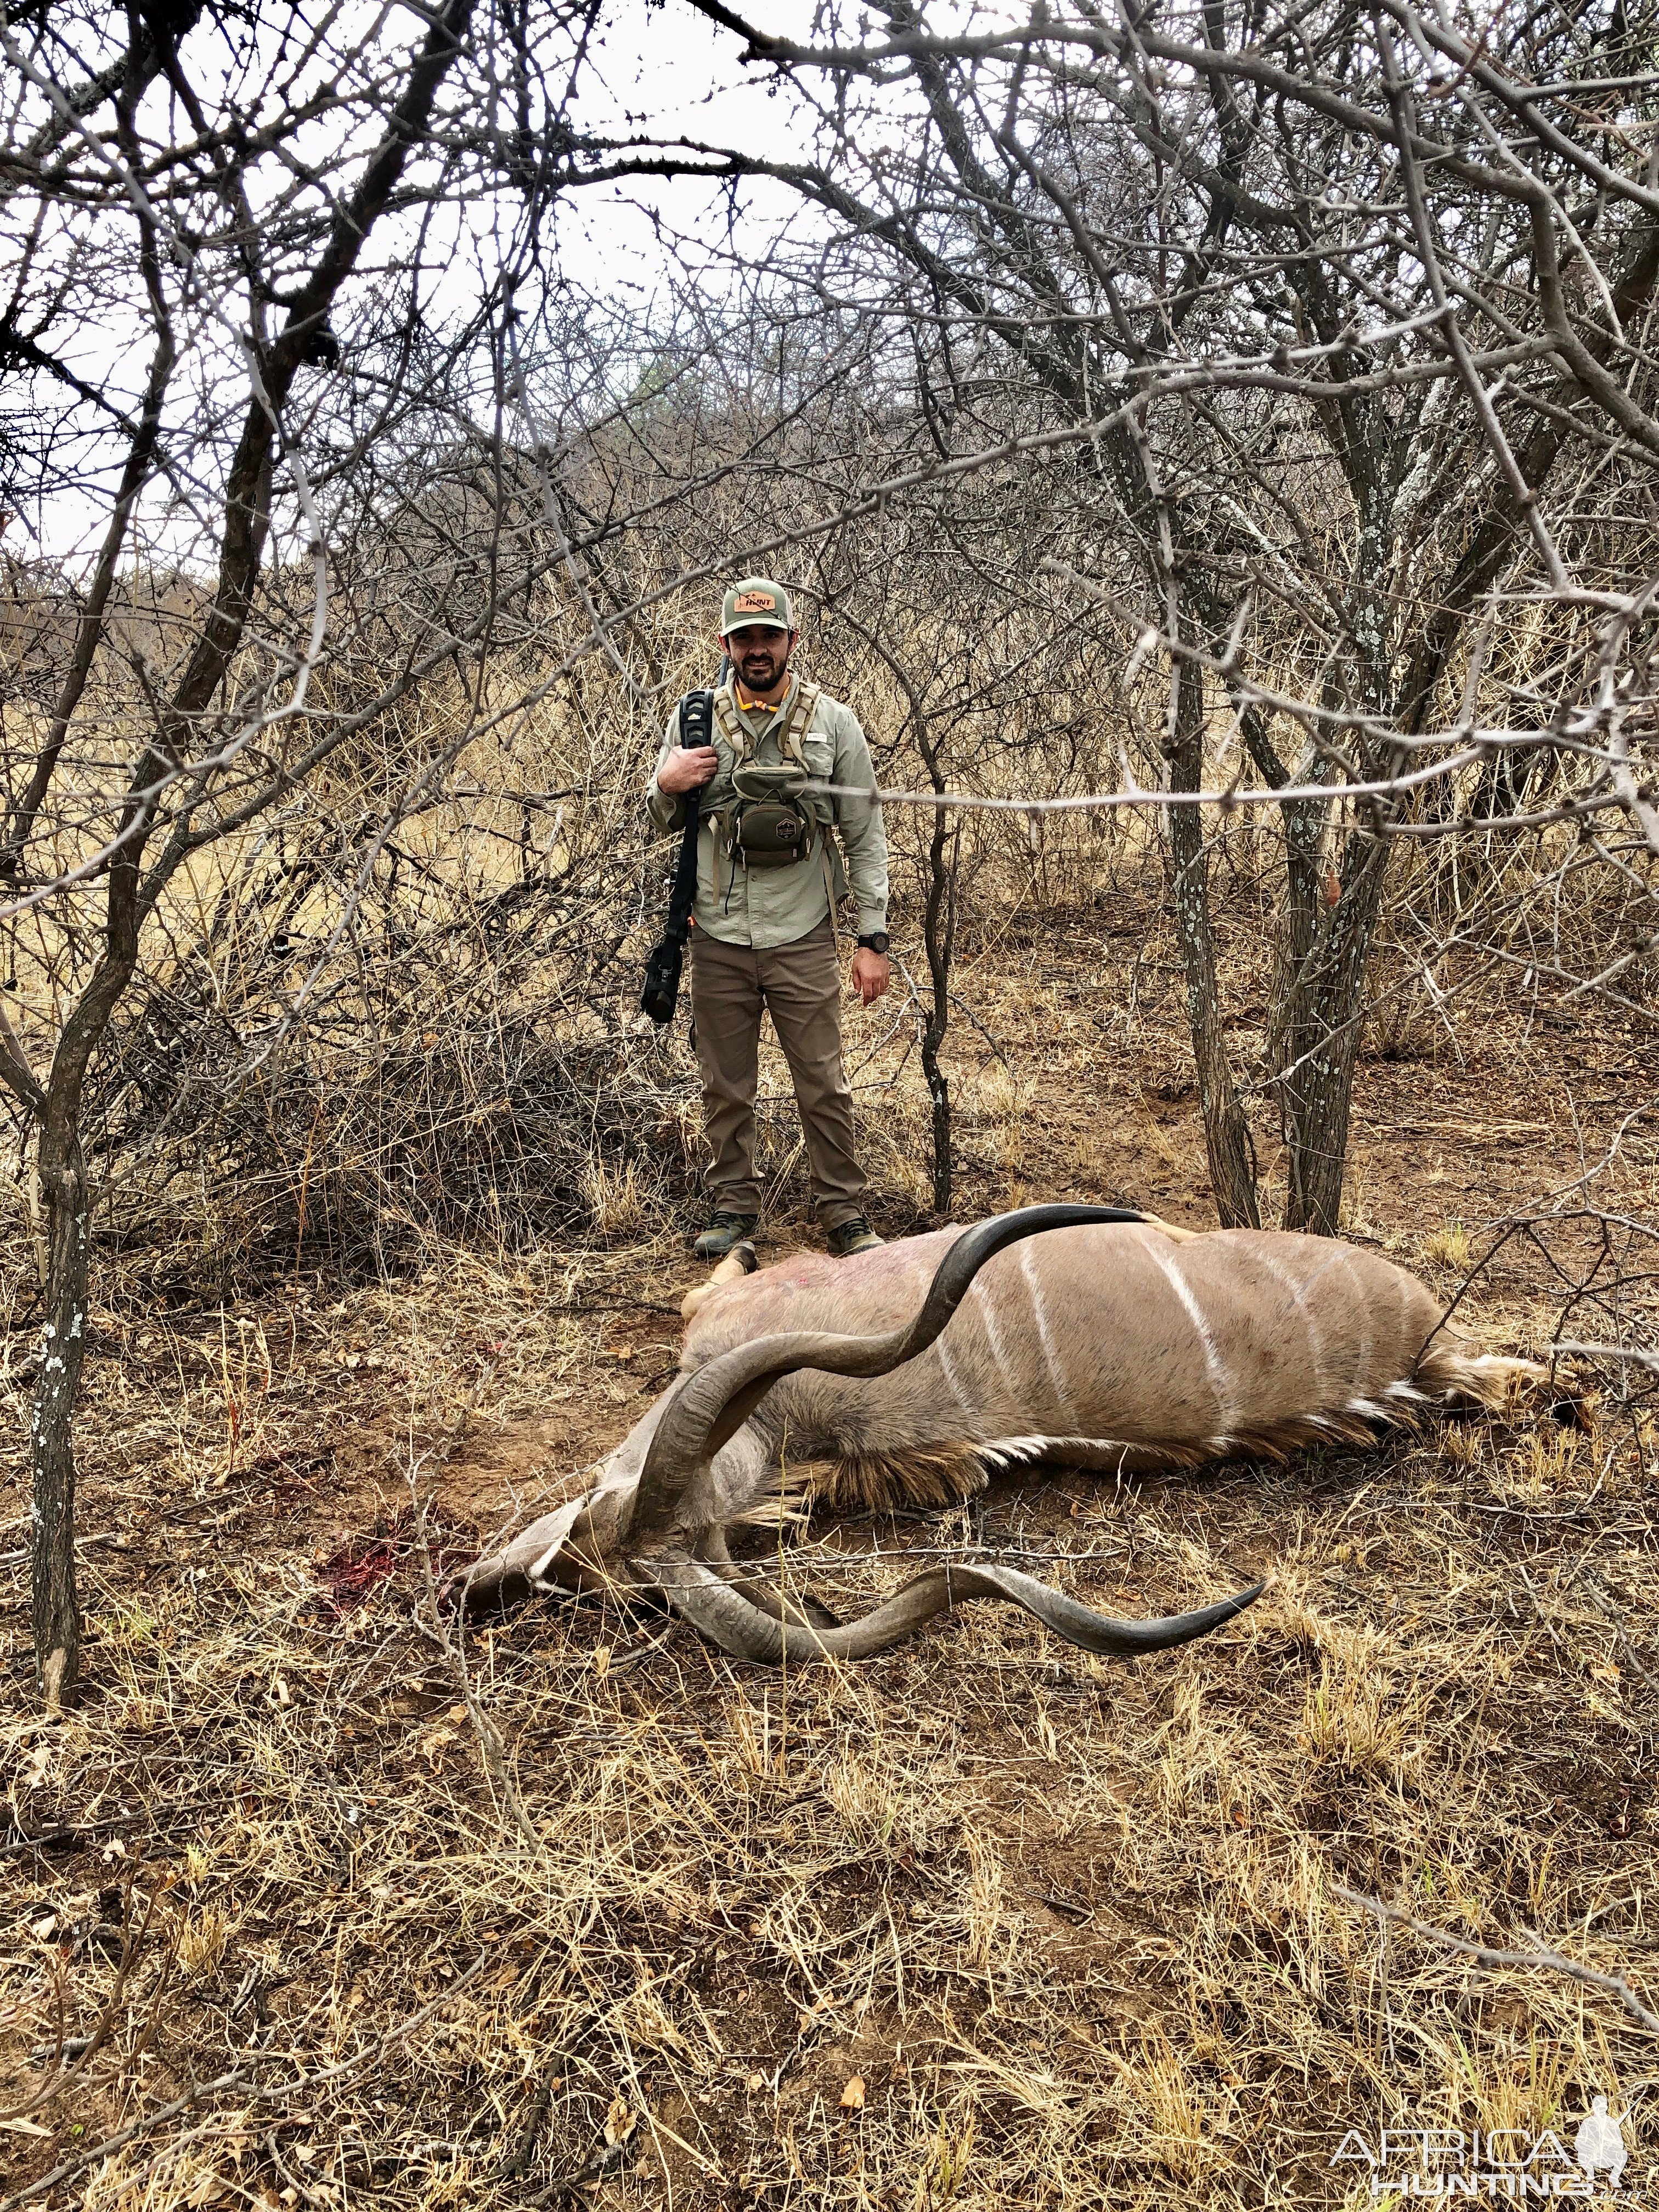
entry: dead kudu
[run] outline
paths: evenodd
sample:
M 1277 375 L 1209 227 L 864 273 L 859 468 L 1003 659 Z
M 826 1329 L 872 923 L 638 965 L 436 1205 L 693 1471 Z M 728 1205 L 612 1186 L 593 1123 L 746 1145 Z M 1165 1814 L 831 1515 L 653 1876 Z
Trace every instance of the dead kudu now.
M 804 1255 L 693 1294 L 680 1376 L 576 1496 L 477 1565 L 465 1585 L 471 1607 L 495 1607 L 537 1589 L 604 1588 L 665 1603 L 728 1653 L 757 1661 L 871 1655 L 966 1598 L 1018 1603 L 1067 1640 L 1097 1652 L 1150 1653 L 1203 1636 L 1250 1605 L 1266 1583 L 1191 1613 L 1139 1622 L 1107 1619 L 1008 1565 L 941 1566 L 917 1577 L 863 1618 L 844 1626 L 813 1600 L 789 1595 L 764 1566 L 735 1565 L 726 1546 L 732 1527 L 777 1517 L 780 1496 L 805 1487 L 840 1504 L 945 1501 L 977 1488 L 988 1468 L 1049 1462 L 1127 1474 L 1231 1456 L 1273 1456 L 1317 1439 L 1358 1438 L 1414 1401 L 1457 1398 L 1494 1403 L 1524 1363 L 1475 1352 L 1448 1327 L 1428 1290 L 1380 1255 L 1328 1238 L 1248 1231 L 1188 1233 L 1122 1209 L 1050 1204 L 898 1243 L 847 1261 Z

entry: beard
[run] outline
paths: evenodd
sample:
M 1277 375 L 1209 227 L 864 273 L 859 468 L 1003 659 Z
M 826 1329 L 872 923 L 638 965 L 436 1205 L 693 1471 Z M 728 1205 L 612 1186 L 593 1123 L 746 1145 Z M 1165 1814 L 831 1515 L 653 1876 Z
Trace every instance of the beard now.
M 767 690 L 781 679 L 787 669 L 789 656 L 787 646 L 778 648 L 745 651 L 738 661 L 737 667 L 745 686 L 752 694 Z

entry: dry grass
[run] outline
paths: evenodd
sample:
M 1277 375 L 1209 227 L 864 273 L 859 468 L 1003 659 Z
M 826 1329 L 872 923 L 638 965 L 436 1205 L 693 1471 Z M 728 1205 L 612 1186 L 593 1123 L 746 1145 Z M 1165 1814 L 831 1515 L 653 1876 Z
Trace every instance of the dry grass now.
M 448 1650 L 428 1612 L 428 1581 L 626 1429 L 672 1365 L 687 1261 L 663 1208 L 597 1152 L 581 1194 L 590 1234 L 513 1258 L 436 1245 L 420 1279 L 334 1294 L 308 1273 L 236 1309 L 166 1316 L 116 1290 L 95 1320 L 82 1454 L 91 1697 L 76 1716 L 5 1727 L 14 1896 L 0 1987 L 8 2104 L 49 2093 L 0 2135 L 12 2191 L 70 2166 L 34 2203 L 126 2212 L 203 2205 L 431 2206 L 1218 2207 L 1370 2202 L 1334 2152 L 1351 2126 L 1571 2127 L 1598 2089 L 1632 2109 L 1631 2180 L 1647 2170 L 1652 2042 L 1613 2002 L 1546 1973 L 1486 1972 L 1339 1900 L 1335 1882 L 1383 1896 L 1446 1930 L 1510 1943 L 1526 1928 L 1653 1994 L 1651 1773 L 1659 1668 L 1651 1531 L 1657 1437 L 1639 1413 L 1591 1405 L 1577 1425 L 1482 1416 L 1359 1451 L 1135 1484 L 1004 1482 L 947 1516 L 817 1528 L 799 1565 L 835 1601 L 894 1582 L 915 1544 L 999 1549 L 1115 1611 L 1169 1610 L 1276 1565 L 1279 1589 L 1226 1635 L 1143 1665 L 1093 1660 L 983 1607 L 867 1666 L 771 1675 L 720 1660 L 685 1629 L 592 1606 L 534 1606 Z M 1142 942 L 1134 1018 L 1091 934 L 991 946 L 963 980 L 1002 1058 L 976 1036 L 958 1043 L 964 1212 L 1048 1191 L 1124 1195 L 1200 1221 L 1203 1175 L 1173 993 Z M 1576 1170 L 1567 1133 L 1617 1121 L 1628 1040 L 1577 1030 L 1546 1066 L 1492 1013 L 1464 1016 L 1464 1060 L 1374 1062 L 1363 1078 L 1355 1152 L 1361 1224 L 1450 1291 L 1486 1218 Z M 926 1104 L 904 1024 L 855 1018 L 853 1048 L 890 1227 L 908 1222 Z M 1481 1277 L 1475 1314 L 1495 1342 L 1535 1342 L 1556 1310 L 1540 1252 L 1517 1242 Z M 1474 1115 L 1525 1055 L 1529 1137 Z M 799 1205 L 789 1119 L 769 1117 L 781 1209 Z M 1620 1204 L 1652 1210 L 1656 1169 L 1637 1154 L 1617 1171 Z M 13 1557 L 9 1669 L 24 1680 L 25 1581 Z

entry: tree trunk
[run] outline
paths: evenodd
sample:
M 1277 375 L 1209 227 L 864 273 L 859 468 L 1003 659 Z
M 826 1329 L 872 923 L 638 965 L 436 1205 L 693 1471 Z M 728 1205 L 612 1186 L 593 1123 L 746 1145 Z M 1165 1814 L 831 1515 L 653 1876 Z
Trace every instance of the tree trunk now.
M 1280 1079 L 1312 1045 L 1306 982 L 1310 974 L 1322 915 L 1329 903 L 1323 841 L 1330 802 L 1314 799 L 1288 802 L 1279 809 L 1285 844 L 1285 885 L 1274 960 L 1267 1027 L 1267 1062 L 1273 1075 Z M 1288 1143 L 1290 1120 L 1281 1091 L 1281 1114 Z
M 955 928 L 955 874 L 958 832 L 949 826 L 944 808 L 937 811 L 929 857 L 928 888 L 924 914 L 924 939 L 931 981 L 932 1005 L 921 1042 L 921 1060 L 932 1103 L 933 1207 L 936 1213 L 948 1213 L 952 1201 L 952 1132 L 949 1085 L 938 1057 L 949 1022 L 949 983 Z M 929 760 L 937 788 L 944 787 L 936 761 Z
M 1196 805 L 1169 808 L 1172 900 L 1186 981 L 1188 1017 L 1212 1190 L 1223 1227 L 1260 1226 L 1254 1153 L 1249 1128 L 1235 1091 L 1221 1021 L 1201 811 Z M 1170 786 L 1173 792 L 1202 789 L 1204 703 L 1201 678 L 1192 669 L 1180 671 L 1176 714 L 1176 741 L 1170 761 Z
M 75 1471 L 71 1426 L 84 1353 L 89 1243 L 89 1197 L 81 1144 L 73 1125 L 52 1117 L 41 1135 L 40 1177 L 47 1207 L 48 1268 L 41 1370 L 36 1384 L 30 1435 L 33 1486 L 33 1614 L 37 1688 L 48 1711 L 73 1704 L 79 1674 L 80 1623 L 75 1552 Z
M 1351 837 L 1337 899 L 1314 925 L 1311 944 L 1287 994 L 1286 1052 L 1281 1089 L 1289 1179 L 1284 1218 L 1285 1228 L 1334 1237 L 1338 1233 L 1354 1071 L 1363 1026 L 1365 964 L 1379 907 L 1389 852 L 1385 840 L 1355 831 Z

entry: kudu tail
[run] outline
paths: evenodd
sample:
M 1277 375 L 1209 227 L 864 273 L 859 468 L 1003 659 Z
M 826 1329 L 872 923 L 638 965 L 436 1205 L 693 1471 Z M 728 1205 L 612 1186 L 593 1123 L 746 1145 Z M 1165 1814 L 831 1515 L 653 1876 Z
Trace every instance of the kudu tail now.
M 1474 1352 L 1449 1330 L 1442 1330 L 1431 1340 L 1418 1360 L 1412 1378 L 1413 1386 L 1429 1398 L 1472 1402 L 1492 1410 L 1500 1409 L 1519 1391 L 1545 1380 L 1548 1370 L 1531 1360 L 1505 1355 Z

